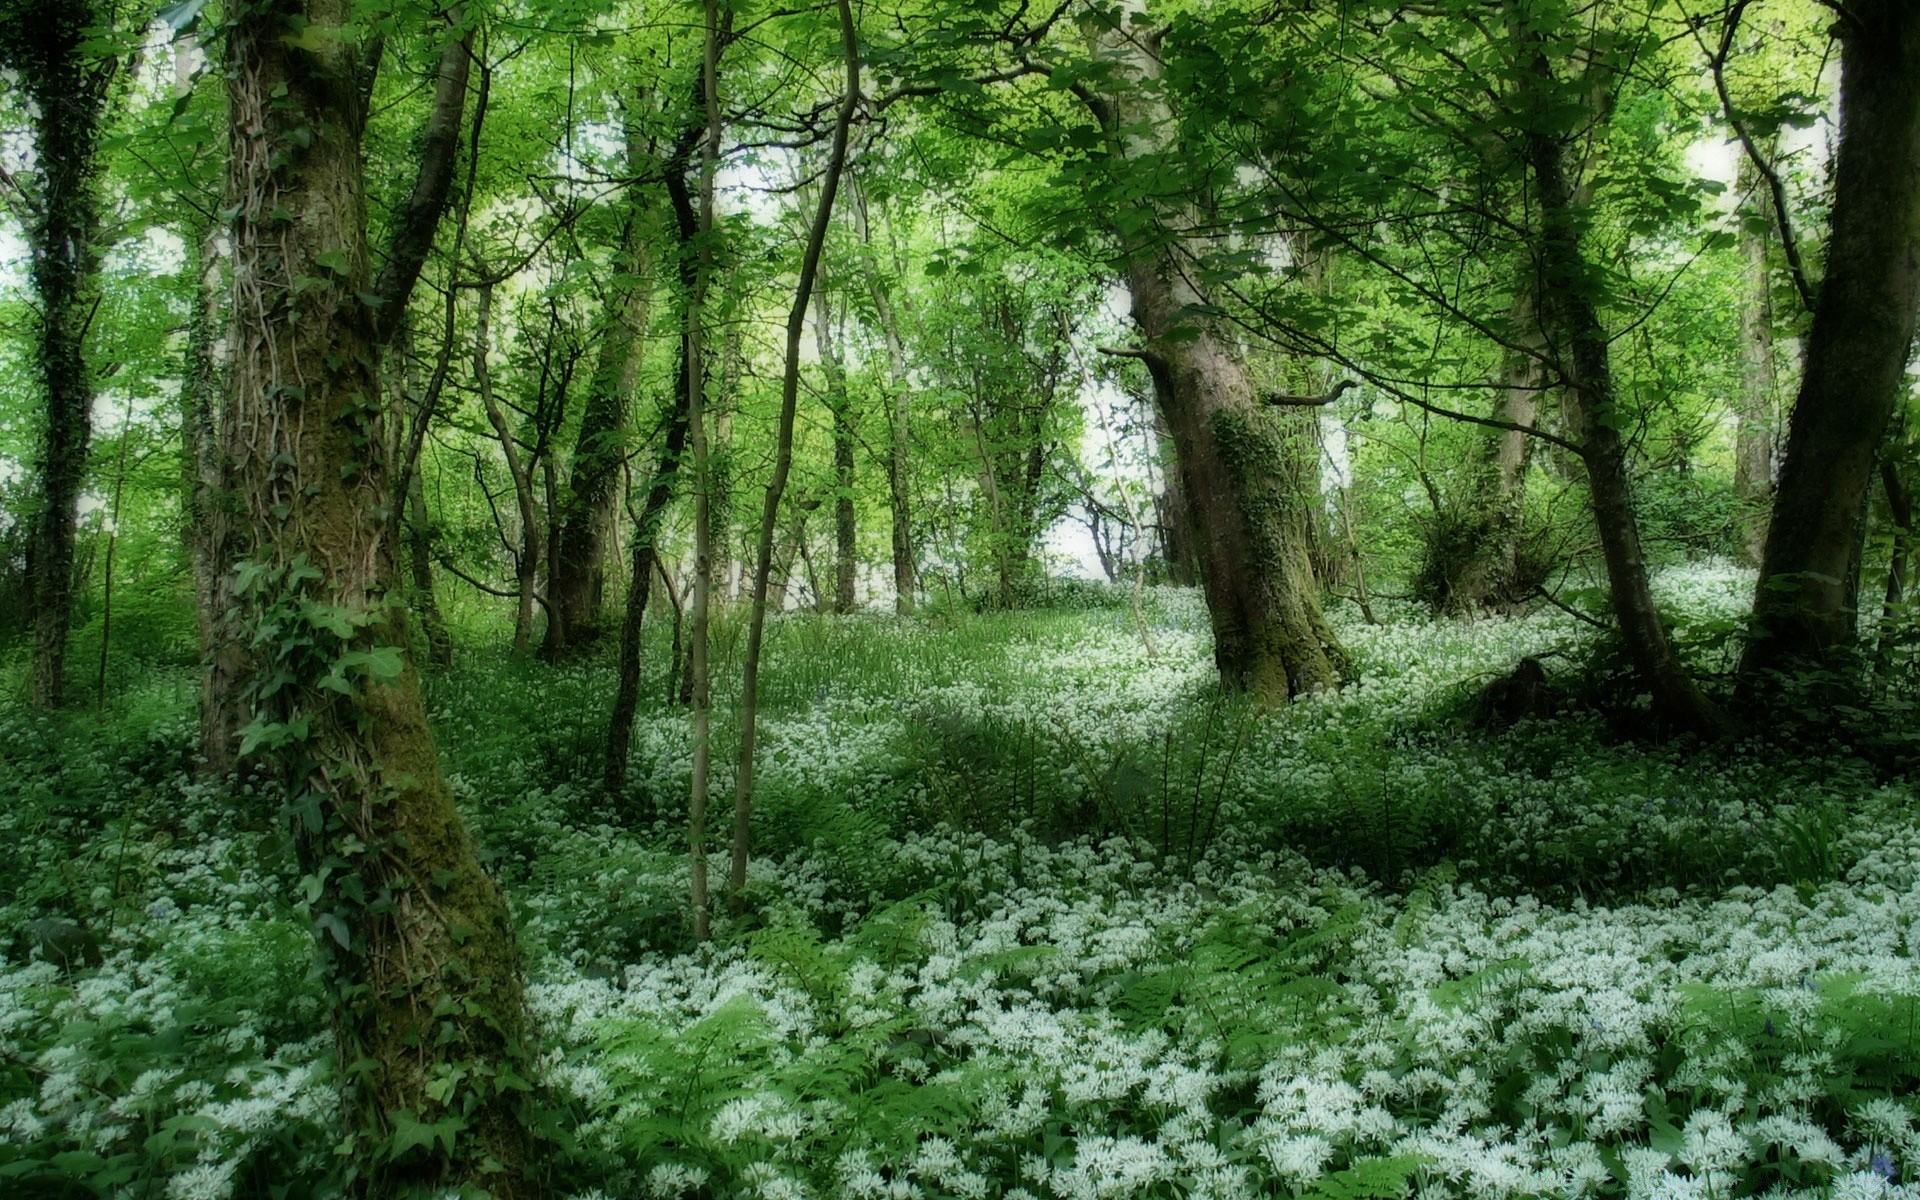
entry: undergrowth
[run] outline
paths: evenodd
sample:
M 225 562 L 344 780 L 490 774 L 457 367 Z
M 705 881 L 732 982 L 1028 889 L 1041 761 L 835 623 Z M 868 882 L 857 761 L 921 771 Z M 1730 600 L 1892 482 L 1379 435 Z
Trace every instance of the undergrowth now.
M 454 785 L 516 907 L 543 1039 L 547 1192 L 560 1196 L 968 1197 L 1911 1196 L 1920 1161 L 1920 834 L 1906 777 L 1828 746 L 1700 748 L 1622 736 L 1607 711 L 1578 703 L 1497 733 L 1467 728 L 1471 696 L 1524 655 L 1544 655 L 1559 675 L 1590 653 L 1585 629 L 1560 614 L 1464 623 L 1338 618 L 1361 674 L 1354 686 L 1271 713 L 1216 694 L 1198 605 L 1189 593 L 1151 590 L 1142 633 L 1123 602 L 920 618 L 783 616 L 771 624 L 754 863 L 747 914 L 696 947 L 685 914 L 686 724 L 665 687 L 665 633 L 654 631 L 631 773 L 620 795 L 597 789 L 608 664 L 515 664 L 470 643 L 430 685 L 435 728 Z M 330 1043 L 272 796 L 194 780 L 191 675 L 154 662 L 98 712 L 44 716 L 0 702 L 0 1190 L 9 1196 L 319 1196 L 338 1178 Z M 1695 622 L 1702 655 L 1743 594 L 1737 577 L 1696 570 L 1663 579 L 1663 602 Z

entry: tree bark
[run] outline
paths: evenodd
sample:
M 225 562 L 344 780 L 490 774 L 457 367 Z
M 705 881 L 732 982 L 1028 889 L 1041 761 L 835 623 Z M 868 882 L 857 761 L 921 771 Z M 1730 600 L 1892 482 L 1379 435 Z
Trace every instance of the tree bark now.
M 454 3 L 445 14 L 452 36 L 443 48 L 435 72 L 434 99 L 422 133 L 415 181 L 394 228 L 389 251 L 373 289 L 377 299 L 375 337 L 383 345 L 390 343 L 403 325 L 407 304 L 432 246 L 451 193 L 472 59 L 473 29 L 467 25 L 462 5 Z
M 1856 614 L 1849 598 L 1856 581 L 1868 493 L 1893 409 L 1902 390 L 1920 302 L 1920 86 L 1920 9 L 1905 0 L 1858 0 L 1848 4 L 1834 27 L 1841 40 L 1840 132 L 1825 273 L 1815 304 L 1799 393 L 1789 423 L 1786 450 L 1769 524 L 1754 607 L 1753 635 L 1740 662 L 1740 694 L 1757 702 L 1777 693 L 1777 674 L 1810 665 L 1832 667 L 1856 639 Z
M 1518 540 L 1525 475 L 1531 460 L 1533 438 L 1517 429 L 1501 429 L 1486 444 L 1486 456 L 1471 484 L 1465 512 L 1453 523 L 1437 508 L 1434 513 L 1435 535 L 1447 534 L 1439 544 L 1428 547 L 1429 561 L 1418 589 L 1440 612 L 1456 615 L 1469 614 L 1491 606 L 1525 599 L 1519 584 Z M 1497 417 L 1513 425 L 1532 427 L 1539 413 L 1539 399 L 1545 383 L 1540 358 L 1545 349 L 1533 280 L 1525 280 L 1517 290 L 1510 313 L 1515 347 L 1506 351 Z
M 485 872 L 440 770 L 408 644 L 390 514 L 389 473 L 366 236 L 358 52 L 348 36 L 349 0 L 258 0 L 229 14 L 227 54 L 233 271 L 232 361 L 220 431 L 247 537 L 234 577 L 253 657 L 249 688 L 254 712 L 242 746 L 277 770 L 287 792 L 339 1042 L 356 1191 L 381 1197 L 409 1190 L 484 1189 L 496 1198 L 524 1196 L 528 1141 L 520 1108 L 532 1069 L 512 921 L 500 891 Z M 444 1126 L 451 1137 L 408 1146 L 419 1125 Z
M 695 391 L 692 347 L 688 344 L 686 314 L 682 312 L 675 390 L 670 400 L 663 449 L 653 472 L 632 537 L 629 590 L 623 617 L 618 658 L 616 695 L 609 718 L 606 755 L 603 765 L 603 786 L 610 797 L 623 794 L 630 755 L 632 728 L 640 696 L 640 655 L 643 626 L 658 555 L 658 540 L 666 509 L 674 497 L 690 434 L 689 400 Z M 699 251 L 700 220 L 687 179 L 690 155 L 706 128 L 703 78 L 700 122 L 684 130 L 665 167 L 664 178 L 677 240 L 675 271 L 686 304 L 699 284 L 696 256 Z
M 31 703 L 53 709 L 64 703 L 65 654 L 71 618 L 78 499 L 85 480 L 91 429 L 92 382 L 83 345 L 93 306 L 99 250 L 97 154 L 112 63 L 92 60 L 84 45 L 103 17 L 96 0 L 29 0 L 0 33 L 0 56 L 19 71 L 23 92 L 37 111 L 31 120 L 36 192 L 27 230 L 31 281 L 38 306 L 34 366 L 47 414 L 38 452 L 38 492 L 28 552 L 28 609 L 32 615 L 33 645 L 29 682 Z
M 817 210 L 810 224 L 788 320 L 774 473 L 764 498 L 757 542 L 753 590 L 743 665 L 729 883 L 730 905 L 737 910 L 743 905 L 750 844 L 759 676 L 776 525 L 791 466 L 793 435 L 798 398 L 800 345 L 806 316 L 846 158 L 849 130 L 860 98 L 860 69 L 857 33 L 849 0 L 837 0 L 847 87 L 836 112 L 829 158 L 822 172 Z

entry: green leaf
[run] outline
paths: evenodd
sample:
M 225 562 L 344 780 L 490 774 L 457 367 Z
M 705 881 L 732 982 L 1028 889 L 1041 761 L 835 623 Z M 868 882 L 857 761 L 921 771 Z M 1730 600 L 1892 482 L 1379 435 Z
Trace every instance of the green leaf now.
M 336 248 L 324 251 L 314 256 L 314 263 L 342 277 L 351 273 L 351 263 L 345 250 Z

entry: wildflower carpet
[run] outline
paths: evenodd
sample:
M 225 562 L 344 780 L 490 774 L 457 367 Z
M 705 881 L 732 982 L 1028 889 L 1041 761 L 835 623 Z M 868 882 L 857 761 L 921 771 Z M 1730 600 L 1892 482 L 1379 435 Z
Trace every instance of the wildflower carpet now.
M 664 704 L 642 715 L 629 786 L 610 797 L 590 783 L 608 676 L 602 663 L 555 669 L 493 662 L 481 651 L 434 683 L 437 732 L 467 809 L 516 904 L 543 1044 L 539 1122 L 552 1195 L 579 1197 L 1511 1197 L 1920 1196 L 1920 828 L 1908 779 L 1819 746 L 1712 749 L 1629 740 L 1606 712 L 1579 702 L 1501 733 L 1468 729 L 1472 694 L 1528 654 L 1568 677 L 1603 674 L 1605 651 L 1563 613 L 1467 623 L 1342 618 L 1359 677 L 1343 691 L 1267 714 L 1212 695 L 1203 616 L 1189 594 L 1165 591 L 1133 614 L 1121 594 L 1045 611 L 916 619 L 787 617 L 772 630 L 759 839 L 747 914 L 695 946 L 684 915 L 685 715 Z M 191 780 L 191 678 L 153 666 L 110 714 L 56 719 L 0 707 L 0 938 L 0 1194 L 201 1198 L 329 1195 L 335 1066 L 272 796 Z M 1710 566 L 1668 573 L 1661 588 L 1707 667 L 1749 584 Z

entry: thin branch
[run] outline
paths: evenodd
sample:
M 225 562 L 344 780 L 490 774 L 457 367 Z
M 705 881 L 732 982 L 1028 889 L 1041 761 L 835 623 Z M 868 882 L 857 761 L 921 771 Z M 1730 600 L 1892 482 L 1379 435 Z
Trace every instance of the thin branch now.
M 1751 0 L 1735 0 L 1727 15 L 1718 49 L 1710 58 L 1711 74 L 1726 118 L 1741 144 L 1748 159 L 1767 183 L 1784 255 L 1793 284 L 1805 310 L 1812 313 L 1816 305 L 1817 293 L 1806 272 L 1789 214 L 1788 198 L 1782 178 L 1761 150 L 1737 114 L 1725 76 L 1725 68 L 1740 21 Z M 1705 46 L 1696 26 L 1695 36 L 1704 51 Z
M 1358 381 L 1348 379 L 1340 382 L 1324 395 L 1316 396 L 1293 395 L 1276 392 L 1261 392 L 1258 398 L 1263 405 L 1281 407 L 1317 407 L 1331 404 L 1347 391 L 1358 386 Z

